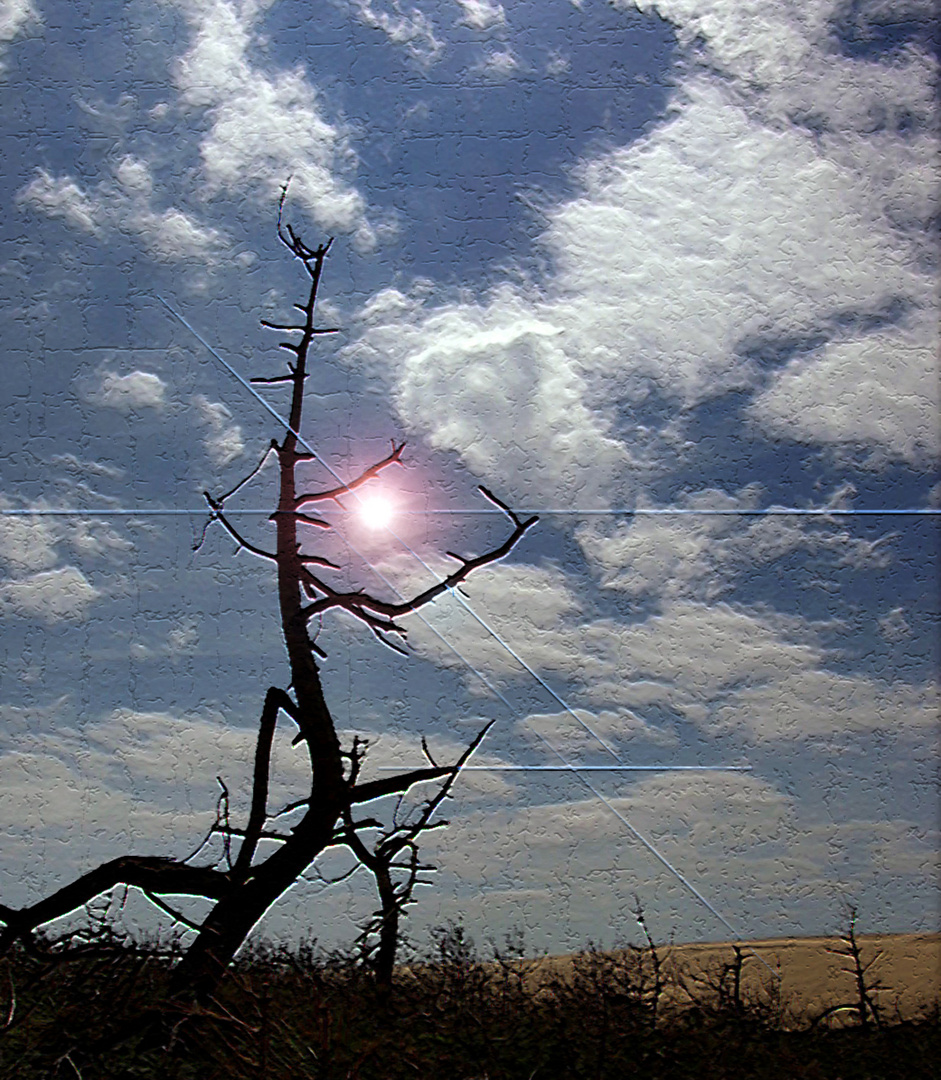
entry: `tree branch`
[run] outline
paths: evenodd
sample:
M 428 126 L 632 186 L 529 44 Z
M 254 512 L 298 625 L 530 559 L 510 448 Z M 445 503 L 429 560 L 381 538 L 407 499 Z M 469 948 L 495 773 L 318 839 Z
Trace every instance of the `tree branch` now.
M 224 505 L 225 501 L 237 492 L 242 487 L 250 481 L 264 466 L 270 453 L 278 448 L 276 440 L 271 440 L 268 447 L 263 454 L 259 463 L 250 473 L 229 491 L 223 495 L 217 500 L 210 500 L 209 496 L 204 492 L 205 497 L 210 501 L 210 506 L 220 508 Z
M 251 868 L 253 858 L 266 821 L 271 749 L 279 711 L 283 709 L 296 723 L 296 707 L 286 692 L 277 687 L 270 687 L 267 692 L 260 720 L 256 745 L 251 808 L 243 839 L 233 870 L 235 880 L 244 880 Z
M 451 554 L 454 558 L 461 562 L 461 566 L 453 573 L 409 600 L 397 603 L 382 601 L 362 591 L 350 593 L 340 593 L 330 589 L 317 579 L 310 577 L 314 587 L 325 595 L 304 608 L 302 612 L 307 620 L 331 608 L 341 607 L 368 623 L 365 613 L 366 609 L 392 619 L 416 611 L 467 578 L 473 571 L 504 558 L 516 545 L 528 529 L 538 521 L 538 515 L 523 520 L 482 486 L 481 492 L 504 511 L 514 524 L 513 532 L 507 540 L 497 548 L 474 558 L 466 558 Z
M 478 747 L 495 722 L 491 720 L 477 735 L 455 764 L 414 770 L 387 778 L 353 786 L 351 791 L 350 806 L 406 791 L 416 783 L 440 778 L 446 775 L 450 778 L 434 801 L 435 808 L 445 798 L 457 775 L 470 756 Z
M 258 556 L 274 562 L 278 561 L 277 555 L 266 551 L 247 541 L 231 524 L 222 512 L 222 504 L 213 499 L 208 492 L 203 491 L 204 496 L 211 509 L 213 518 L 219 521 L 240 547 L 245 549 Z
M 5 954 L 17 939 L 28 941 L 32 932 L 38 927 L 69 914 L 119 884 L 134 886 L 145 892 L 201 896 L 207 899 L 218 899 L 231 889 L 230 875 L 208 868 L 190 867 L 179 861 L 162 857 L 122 856 L 97 867 L 36 904 L 17 910 L 0 904 L 0 920 L 7 926 L 0 936 L 0 955 Z
M 337 501 L 338 497 L 361 486 L 374 477 L 387 467 L 396 462 L 400 462 L 402 452 L 406 446 L 404 442 L 396 446 L 393 440 L 393 450 L 385 459 L 370 466 L 354 479 L 338 487 L 319 493 L 308 493 L 297 496 L 294 507 L 299 508 L 309 502 L 333 500 Z
M 415 784 L 424 781 L 437 779 L 451 772 L 452 767 L 448 766 L 433 768 L 426 768 L 354 786 L 351 792 L 350 805 L 354 805 L 374 800 L 388 795 L 406 791 Z

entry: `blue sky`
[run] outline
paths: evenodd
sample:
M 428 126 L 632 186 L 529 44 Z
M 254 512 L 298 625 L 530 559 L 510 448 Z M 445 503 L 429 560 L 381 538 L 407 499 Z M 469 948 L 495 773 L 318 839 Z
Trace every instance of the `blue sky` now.
M 254 725 L 268 684 L 287 679 L 270 572 L 213 529 L 197 553 L 203 489 L 223 492 L 253 468 L 274 433 L 270 416 L 159 302 L 165 298 L 244 376 L 274 374 L 280 361 L 257 320 L 285 314 L 302 283 L 274 236 L 278 190 L 292 176 L 286 214 L 310 243 L 335 235 L 322 294 L 322 318 L 344 330 L 319 353 L 304 434 L 345 478 L 405 437 L 408 463 L 376 484 L 396 508 L 392 536 L 339 511 L 322 550 L 348 564 L 351 578 L 379 591 L 375 570 L 405 591 L 447 565 L 444 550 L 478 551 L 503 535 L 477 484 L 543 519 L 510 559 L 467 582 L 467 603 L 445 597 L 409 626 L 410 658 L 398 657 L 341 620 L 323 624 L 324 676 L 339 728 L 371 738 L 370 768 L 419 762 L 422 733 L 445 756 L 496 717 L 478 765 L 750 765 L 751 772 L 593 772 L 590 790 L 568 775 L 498 770 L 468 773 L 427 853 L 441 870 L 410 915 L 411 933 L 460 917 L 480 941 L 524 925 L 532 947 L 558 951 L 629 934 L 635 892 L 656 935 L 686 940 L 824 933 L 840 923 L 841 903 L 858 903 L 865 930 L 937 929 L 935 765 L 938 678 L 936 518 L 843 512 L 938 508 L 936 53 L 924 0 L 741 4 L 730 0 L 334 1 L 312 8 L 292 0 L 97 0 L 55 7 L 42 0 L 1 2 L 3 465 L 0 493 L 0 693 L 4 902 L 25 904 L 102 859 L 130 850 L 185 855 L 212 824 L 218 773 L 245 803 Z M 266 933 L 345 943 L 374 902 L 366 879 L 323 887 L 345 856 L 329 855 L 264 921 Z M 303 780 L 285 729 L 277 758 L 286 802 Z M 272 470 L 240 496 L 243 510 L 271 507 Z M 149 926 L 154 915 L 132 896 L 119 917 Z M 245 528 L 264 539 L 265 515 L 244 516 Z M 635 832 L 709 901 L 703 905 Z M 69 508 L 75 516 L 10 514 Z

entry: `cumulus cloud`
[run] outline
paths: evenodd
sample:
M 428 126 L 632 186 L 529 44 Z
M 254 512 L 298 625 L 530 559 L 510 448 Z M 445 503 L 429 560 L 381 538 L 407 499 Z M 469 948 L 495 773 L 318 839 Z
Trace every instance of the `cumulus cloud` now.
M 709 605 L 679 600 L 665 605 L 662 612 L 629 627 L 599 620 L 585 629 L 587 652 L 583 662 L 588 700 L 608 705 L 619 703 L 642 713 L 645 705 L 666 707 L 709 731 L 736 732 L 745 743 L 836 737 L 855 731 L 922 729 L 936 721 L 938 686 L 885 681 L 857 673 L 843 675 L 827 668 L 828 655 L 802 621 L 721 603 Z
M 17 194 L 17 203 L 61 219 L 72 228 L 101 238 L 116 230 L 129 235 L 154 257 L 168 261 L 194 258 L 212 261 L 225 242 L 222 232 L 200 224 L 190 215 L 175 207 L 159 210 L 154 208 L 154 184 L 147 162 L 127 155 L 114 167 L 113 178 L 100 182 L 90 193 L 70 176 L 57 177 L 40 168 L 35 178 Z
M 487 52 L 481 61 L 475 66 L 475 70 L 494 80 L 503 80 L 510 77 L 521 68 L 522 64 L 510 48 Z
M 479 612 L 495 632 L 490 634 L 455 597 L 444 597 L 421 611 L 425 621 L 414 616 L 403 618 L 410 643 L 421 655 L 466 672 L 468 662 L 486 674 L 520 676 L 526 671 L 499 640 L 506 641 L 536 671 L 574 673 L 579 665 L 579 644 L 573 629 L 572 618 L 582 606 L 561 572 L 549 567 L 503 564 L 483 569 L 460 586 L 475 612 Z M 392 567 L 393 579 L 407 593 L 432 583 L 419 578 L 404 559 L 398 567 Z M 471 679 L 470 688 L 480 690 Z
M 23 617 L 40 619 L 49 624 L 64 620 L 78 620 L 84 618 L 89 606 L 100 594 L 79 569 L 73 566 L 64 566 L 12 580 L 0 580 L 0 609 Z
M 760 925 L 786 935 L 824 915 L 829 900 L 842 889 L 876 898 L 885 887 L 886 858 L 909 880 L 909 887 L 929 900 L 933 889 L 932 836 L 903 818 L 884 816 L 873 808 L 847 813 L 839 822 L 823 821 L 763 778 L 747 774 L 664 773 L 627 783 L 607 807 L 600 800 L 575 798 L 526 806 L 515 805 L 488 814 L 474 809 L 453 817 L 446 836 L 428 835 L 424 846 L 441 872 L 467 888 L 485 889 L 486 903 L 479 922 L 492 932 L 497 907 L 520 908 L 516 903 L 501 904 L 507 893 L 529 896 L 525 907 L 561 931 L 560 922 L 582 947 L 585 933 L 597 933 L 598 922 L 578 917 L 585 909 L 614 928 L 628 919 L 634 888 L 624 888 L 624 880 L 635 881 L 645 906 L 665 937 L 672 922 L 684 926 L 684 934 L 714 938 L 719 927 L 714 918 L 630 832 L 617 815 L 626 819 L 721 912 L 738 926 L 742 909 L 761 910 Z
M 13 40 L 31 26 L 40 22 L 40 14 L 35 4 L 30 0 L 0 0 L 0 57 L 5 43 Z M 0 58 L 0 73 L 4 70 L 4 66 Z
M 936 63 L 917 42 L 875 60 L 841 54 L 832 43 L 844 9 L 836 3 L 743 5 L 722 0 L 653 0 L 639 5 L 674 21 L 683 42 L 700 42 L 677 85 L 668 114 L 636 143 L 587 160 L 576 172 L 577 194 L 547 209 L 541 241 L 551 267 L 540 287 L 503 284 L 482 301 L 442 302 L 386 290 L 363 308 L 360 340 L 345 351 L 348 361 L 383 370 L 402 422 L 437 448 L 455 450 L 473 471 L 495 483 L 520 475 L 528 495 L 585 506 L 632 495 L 626 469 L 652 445 L 650 426 L 632 420 L 635 406 L 649 398 L 664 402 L 663 432 L 688 408 L 735 389 L 755 395 L 749 417 L 759 435 L 869 452 L 872 466 L 900 460 L 920 467 L 937 454 L 937 297 L 926 226 L 937 206 L 933 92 Z M 800 354 L 775 372 L 755 357 L 795 350 Z
M 203 422 L 208 429 L 204 442 L 207 454 L 214 465 L 223 467 L 243 454 L 244 448 L 241 429 L 238 425 L 232 424 L 232 415 L 226 406 L 218 402 L 211 402 L 201 394 L 194 399 Z
M 8 515 L 0 513 L 0 558 L 12 572 L 19 573 L 48 569 L 58 561 L 56 546 L 59 537 L 57 531 L 43 518 L 29 518 L 18 515 Z M 12 508 L 11 501 L 0 495 L 0 511 Z
M 78 556 L 84 559 L 114 559 L 133 548 L 131 543 L 119 535 L 105 522 L 93 518 L 59 519 L 43 517 L 44 503 L 33 505 L 36 516 L 2 513 L 13 508 L 11 501 L 0 495 L 0 561 L 12 576 L 0 580 L 0 606 L 7 614 L 39 619 L 50 624 L 65 620 L 78 620 L 84 618 L 89 607 L 101 594 L 80 569 L 72 565 L 60 565 L 59 545 L 66 542 Z
M 122 375 L 112 371 L 105 370 L 100 373 L 98 386 L 89 392 L 89 398 L 99 404 L 127 413 L 143 408 L 161 409 L 165 402 L 166 383 L 155 374 L 138 370 Z
M 706 604 L 689 601 L 665 602 L 660 612 L 634 624 L 621 625 L 609 620 L 598 620 L 585 627 L 584 638 L 592 654 L 585 661 L 589 698 L 600 702 L 618 702 L 636 706 L 638 693 L 643 703 L 659 700 L 696 718 L 705 718 L 704 707 L 742 685 L 763 684 L 789 674 L 799 675 L 816 669 L 823 659 L 823 652 L 800 622 L 754 612 L 724 603 Z
M 423 433 L 434 448 L 458 451 L 474 474 L 490 480 L 499 479 L 502 489 L 513 501 L 548 501 L 553 505 L 591 505 L 601 491 L 613 484 L 630 459 L 626 449 L 610 434 L 608 422 L 588 407 L 583 375 L 570 358 L 565 324 L 556 310 L 540 308 L 508 287 L 499 290 L 487 305 L 451 304 L 428 309 L 420 298 L 389 289 L 377 295 L 361 314 L 362 336 L 342 354 L 350 362 L 382 370 L 392 379 L 392 401 L 402 422 L 411 431 Z
M 718 729 L 748 731 L 757 740 L 781 740 L 831 737 L 849 731 L 890 731 L 919 729 L 930 730 L 936 726 L 941 699 L 938 684 L 930 682 L 920 686 L 903 683 L 891 683 L 862 676 L 845 676 L 824 669 L 785 672 L 761 685 L 740 689 L 716 710 L 714 719 Z
M 880 634 L 888 642 L 897 643 L 911 636 L 911 627 L 905 617 L 903 607 L 896 607 L 878 619 L 878 626 Z
M 233 813 L 243 814 L 249 805 L 254 731 L 230 726 L 217 716 L 177 716 L 164 712 L 120 709 L 77 725 L 67 698 L 45 717 L 35 717 L 36 710 L 0 709 L 0 715 L 11 712 L 14 723 L 5 725 L 0 767 L 0 796 L 5 822 L 11 823 L 32 851 L 51 843 L 63 848 L 55 859 L 46 858 L 27 875 L 29 884 L 41 894 L 76 871 L 132 849 L 181 857 L 194 847 L 212 824 L 218 791 L 215 776 L 223 775 L 232 795 Z M 303 755 L 286 749 L 277 742 L 279 782 L 271 797 L 276 800 L 303 780 Z
M 292 176 L 291 197 L 300 201 L 322 227 L 355 233 L 359 243 L 368 246 L 375 238 L 365 218 L 365 204 L 358 192 L 343 179 L 356 159 L 342 130 L 325 118 L 319 96 L 301 68 L 268 74 L 248 60 L 254 25 L 266 5 L 253 3 L 238 5 L 227 0 L 177 0 L 191 26 L 191 46 L 175 65 L 175 78 L 183 106 L 208 111 L 212 124 L 200 143 L 200 151 L 209 193 L 261 190 L 265 198 L 276 199 L 287 176 Z
M 937 687 L 876 679 L 860 673 L 841 675 L 828 668 L 829 652 L 819 643 L 819 629 L 802 619 L 722 602 L 706 603 L 688 598 L 664 599 L 659 610 L 631 623 L 586 616 L 572 580 L 553 568 L 502 564 L 462 585 L 470 605 L 494 631 L 493 635 L 455 598 L 444 598 L 422 612 L 431 628 L 413 616 L 406 618 L 410 643 L 421 656 L 465 673 L 470 691 L 487 692 L 468 668 L 468 663 L 490 679 L 515 680 L 536 696 L 542 694 L 525 667 L 543 678 L 567 681 L 570 712 L 533 710 L 523 726 L 543 733 L 570 754 L 601 745 L 589 732 L 615 746 L 634 736 L 658 743 L 673 738 L 647 719 L 652 708 L 696 724 L 708 733 L 735 732 L 744 746 L 755 742 L 829 737 L 883 727 L 891 716 L 900 730 L 916 730 L 931 722 L 936 706 Z
M 863 449 L 869 462 L 876 465 L 895 457 L 917 467 L 927 465 L 941 453 L 941 385 L 938 378 L 938 327 L 930 312 L 922 311 L 905 325 L 852 341 L 833 342 L 808 356 L 791 360 L 753 400 L 748 413 L 767 433 L 804 442 Z
M 101 205 L 86 193 L 73 179 L 66 177 L 55 177 L 40 167 L 35 178 L 17 194 L 17 203 L 39 209 L 52 217 L 62 218 L 70 227 L 98 236 L 103 234 L 103 214 Z

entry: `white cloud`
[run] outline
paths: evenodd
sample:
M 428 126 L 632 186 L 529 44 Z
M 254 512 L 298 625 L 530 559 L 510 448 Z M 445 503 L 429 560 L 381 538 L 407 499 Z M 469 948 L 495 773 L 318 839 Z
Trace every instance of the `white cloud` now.
M 621 625 L 609 620 L 595 621 L 584 628 L 585 643 L 591 655 L 584 660 L 588 697 L 600 703 L 617 702 L 630 706 L 638 704 L 635 693 L 644 701 L 659 699 L 698 719 L 704 717 L 703 708 L 741 685 L 765 684 L 788 676 L 813 672 L 823 660 L 823 653 L 803 624 L 780 616 L 762 615 L 721 602 L 709 605 L 688 601 L 665 602 L 661 612 L 635 624 Z
M 648 380 L 681 404 L 690 405 L 735 386 L 750 386 L 755 375 L 741 349 L 752 340 L 801 337 L 847 311 L 876 312 L 896 297 L 929 308 L 933 297 L 931 282 L 873 213 L 868 182 L 820 155 L 810 133 L 760 125 L 719 86 L 699 76 L 686 83 L 683 103 L 675 118 L 632 147 L 584 166 L 584 194 L 553 212 L 547 240 L 559 264 L 558 290 L 571 298 L 568 315 L 580 327 L 578 355 L 586 367 L 610 381 L 613 389 L 635 377 Z
M 167 713 L 116 709 L 110 714 L 75 725 L 67 699 L 62 701 L 50 716 L 37 722 L 22 709 L 19 724 L 5 726 L 4 751 L 0 756 L 0 801 L 5 822 L 14 823 L 29 852 L 41 853 L 47 846 L 61 849 L 32 868 L 24 883 L 44 894 L 77 872 L 106 859 L 135 850 L 181 857 L 193 849 L 213 822 L 218 790 L 216 775 L 222 775 L 231 792 L 233 815 L 244 815 L 249 801 L 255 732 L 230 726 L 219 717 L 178 717 Z M 279 767 L 286 784 L 276 783 L 271 796 L 276 800 L 304 777 L 302 752 L 285 759 L 278 741 Z M 23 858 L 22 850 L 11 855 L 12 845 L 7 845 L 8 858 Z
M 473 608 L 534 670 L 576 672 L 579 665 L 579 645 L 573 629 L 572 618 L 580 609 L 580 604 L 560 571 L 528 565 L 502 564 L 482 569 L 460 586 Z M 400 620 L 407 627 L 409 643 L 420 655 L 466 672 L 466 660 L 487 675 L 521 675 L 525 671 L 494 635 L 488 632 L 456 598 L 444 596 L 421 611 L 426 623 L 412 615 Z M 419 578 L 403 558 L 398 569 L 383 570 L 407 594 L 427 586 L 432 581 Z M 470 688 L 479 692 L 482 686 L 468 674 Z M 462 656 L 460 658 L 447 646 L 452 644 Z M 433 632 L 441 633 L 447 644 Z
M 501 4 L 492 0 L 456 0 L 463 12 L 460 23 L 476 30 L 489 30 L 506 25 L 506 17 L 504 8 Z
M 907 325 L 873 333 L 859 340 L 829 343 L 816 353 L 790 361 L 752 403 L 748 414 L 770 434 L 808 442 L 869 449 L 871 462 L 877 466 L 889 458 L 899 458 L 915 466 L 926 465 L 941 454 L 941 392 L 939 388 L 937 323 L 929 311 L 923 311 Z
M 840 891 L 865 898 L 866 911 L 885 893 L 888 866 L 893 864 L 922 902 L 933 891 L 932 837 L 908 820 L 881 815 L 876 807 L 856 816 L 849 809 L 839 822 L 821 820 L 763 778 L 747 774 L 664 773 L 620 785 L 625 793 L 610 799 L 613 810 L 624 817 L 740 931 L 768 936 L 792 934 L 827 915 Z M 639 894 L 656 937 L 663 938 L 679 924 L 683 938 L 709 940 L 726 933 L 600 800 L 575 798 L 570 801 L 455 814 L 445 835 L 430 834 L 423 845 L 430 858 L 455 885 L 485 895 L 483 910 L 467 919 L 494 933 L 494 915 L 505 888 L 531 897 L 527 907 L 536 925 L 552 924 L 554 942 L 567 933 L 583 948 L 585 934 L 597 936 L 599 924 L 617 928 L 634 925 L 629 915 L 633 894 Z
M 72 565 L 41 571 L 23 578 L 0 581 L 0 609 L 29 618 L 38 618 L 48 623 L 84 618 L 89 605 L 101 594 L 90 583 L 81 571 Z
M 30 518 L 19 515 L 5 515 L 0 512 L 0 559 L 16 574 L 53 567 L 58 560 L 55 548 L 58 539 L 57 531 L 44 518 Z M 0 495 L 0 511 L 12 508 L 12 502 Z
M 662 0 L 656 10 L 679 23 L 682 40 L 702 39 L 706 65 L 688 64 L 667 117 L 636 143 L 582 163 L 577 195 L 547 210 L 542 242 L 551 269 L 541 288 L 504 284 L 485 299 L 445 303 L 386 290 L 364 308 L 361 339 L 344 352 L 349 360 L 385 372 L 402 422 L 437 448 L 455 450 L 475 473 L 501 485 L 518 476 L 520 488 L 546 502 L 592 506 L 631 497 L 630 471 L 652 440 L 651 428 L 630 423 L 632 408 L 654 392 L 676 412 L 734 389 L 758 393 L 750 416 L 765 436 L 874 451 L 872 465 L 899 459 L 920 466 L 936 453 L 937 296 L 926 225 L 937 203 L 933 92 L 935 61 L 914 45 L 880 61 L 839 56 L 830 45 L 832 22 L 843 9 L 823 2 L 801 7 L 716 0 Z M 822 336 L 828 343 L 770 376 L 753 358 L 756 344 L 779 348 Z M 888 310 L 902 313 L 897 324 L 884 317 Z
M 245 449 L 240 426 L 231 424 L 232 414 L 223 403 L 211 402 L 202 395 L 197 395 L 194 399 L 203 422 L 209 429 L 204 441 L 207 454 L 214 465 L 224 467 L 241 455 Z
M 67 530 L 67 540 L 75 552 L 82 556 L 113 558 L 120 552 L 132 551 L 135 545 L 120 535 L 104 521 L 86 518 L 75 520 Z
M 160 377 L 152 373 L 136 370 L 125 375 L 120 375 L 112 371 L 105 370 L 100 373 L 98 387 L 90 392 L 89 398 L 101 405 L 111 407 L 126 413 L 143 408 L 161 409 L 165 402 L 166 385 Z
M 11 40 L 21 32 L 22 28 L 30 22 L 39 19 L 39 13 L 32 0 L 0 0 L 0 40 L 5 41 Z
M 936 728 L 941 701 L 938 684 L 913 685 L 905 683 L 889 683 L 863 676 L 848 677 L 824 670 L 782 673 L 765 684 L 738 690 L 715 713 L 715 722 L 719 728 L 749 731 L 756 740 L 786 740 L 833 736 L 848 731 L 889 731 Z
M 607 422 L 588 408 L 583 375 L 570 358 L 565 324 L 558 311 L 545 309 L 507 287 L 498 290 L 486 305 L 450 304 L 427 310 L 419 300 L 385 289 L 362 311 L 362 337 L 342 354 L 351 362 L 375 368 L 381 365 L 393 381 L 392 398 L 399 417 L 410 431 L 422 432 L 435 449 L 457 450 L 476 475 L 498 481 L 511 501 L 547 501 L 552 505 L 593 505 L 600 491 L 613 484 L 630 459 L 624 448 L 609 434 Z
M 600 745 L 585 732 L 587 727 L 615 746 L 633 735 L 657 743 L 673 737 L 651 725 L 645 715 L 651 707 L 665 709 L 711 732 L 737 732 L 743 742 L 831 737 L 883 727 L 891 716 L 899 731 L 917 729 L 931 722 L 937 691 L 933 685 L 879 680 L 860 673 L 841 675 L 827 668 L 829 653 L 819 642 L 819 628 L 799 618 L 722 602 L 704 603 L 680 594 L 662 602 L 659 611 L 635 622 L 585 617 L 573 581 L 552 568 L 503 563 L 462 584 L 470 606 L 496 633 L 492 634 L 453 597 L 443 597 L 421 612 L 433 630 L 412 615 L 404 619 L 410 645 L 422 656 L 464 673 L 470 692 L 487 693 L 468 663 L 492 680 L 516 680 L 542 702 L 544 694 L 503 642 L 539 677 L 572 683 L 565 695 L 575 714 L 530 710 L 532 723 L 574 754 Z M 407 594 L 425 585 L 404 559 L 383 569 Z M 824 542 L 856 559 L 855 538 L 825 535 Z M 665 597 L 671 592 L 659 579 L 654 584 Z M 807 543 L 802 533 L 792 542 Z
M 405 14 L 399 0 L 391 0 L 387 8 L 382 6 L 382 0 L 378 4 L 373 0 L 350 0 L 353 13 L 366 26 L 382 32 L 393 45 L 404 47 L 412 58 L 424 65 L 432 63 L 440 56 L 445 47 L 444 43 L 435 37 L 433 22 L 418 8 L 413 7 Z
M 559 754 L 566 763 L 602 760 L 604 764 L 611 764 L 614 759 L 607 756 L 602 742 L 619 754 L 628 746 L 635 750 L 639 745 L 676 746 L 678 742 L 675 736 L 658 729 L 631 710 L 623 707 L 618 709 L 589 710 L 575 707 L 571 712 L 536 713 L 519 720 L 516 726 L 523 739 L 530 743 L 547 765 L 560 765 Z
M 167 633 L 167 648 L 171 656 L 194 653 L 199 641 L 199 635 L 196 618 L 191 616 L 185 618 Z
M 492 79 L 501 80 L 507 79 L 520 69 L 522 65 L 511 49 L 488 51 L 483 58 L 473 69 Z
M 35 4 L 30 0 L 0 0 L 0 56 L 2 56 L 2 43 L 11 41 L 31 26 L 37 24 L 41 21 L 41 17 Z M 0 74 L 4 69 L 4 65 L 0 59 Z
M 687 514 L 639 514 L 628 523 L 608 527 L 592 519 L 579 526 L 575 534 L 603 586 L 637 596 L 648 595 L 675 598 L 713 599 L 732 589 L 738 577 L 802 549 L 808 553 L 829 552 L 839 565 L 883 569 L 891 562 L 890 534 L 874 541 L 857 537 L 827 519 L 792 516 L 775 513 L 753 517 L 746 514 L 760 505 L 762 490 L 759 484 L 750 484 L 731 495 L 719 489 L 705 489 L 679 497 L 674 503 Z M 731 512 L 738 510 L 747 512 L 740 517 Z M 710 509 L 725 513 L 709 514 Z
M 57 178 L 40 168 L 35 179 L 17 194 L 16 202 L 20 205 L 24 204 L 43 210 L 48 216 L 61 218 L 73 228 L 98 236 L 103 235 L 102 209 L 98 202 L 87 194 L 75 181 L 67 177 Z
M 571 69 L 571 61 L 567 56 L 557 51 L 553 50 L 550 54 L 546 62 L 545 69 L 546 74 L 551 78 L 555 78 L 567 72 Z
M 169 261 L 193 258 L 212 261 L 224 243 L 224 237 L 218 230 L 202 225 L 179 208 L 156 210 L 153 206 L 154 185 L 149 167 L 144 161 L 126 155 L 114 168 L 114 179 L 101 181 L 90 194 L 71 177 L 55 177 L 39 168 L 37 176 L 16 195 L 17 205 L 27 206 L 63 220 L 71 227 L 98 237 L 104 237 L 113 230 L 132 235 L 142 247 L 157 258 Z
M 901 606 L 891 610 L 877 620 L 880 633 L 885 640 L 894 643 L 900 642 L 911 636 L 912 630 L 904 615 L 904 610 Z
M 36 516 L 13 515 L 1 512 L 12 508 L 12 503 L 0 494 L 0 560 L 14 576 L 0 580 L 0 609 L 28 618 L 39 618 L 49 623 L 65 619 L 83 618 L 89 605 L 101 595 L 80 569 L 70 565 L 58 566 L 60 558 L 58 546 L 63 540 L 81 557 L 115 559 L 119 554 L 133 549 L 133 544 L 117 534 L 106 522 L 92 518 L 53 518 L 41 516 L 47 505 L 42 500 L 28 509 L 36 510 Z
M 645 705 L 655 704 L 671 708 L 709 731 L 738 732 L 746 742 L 829 738 L 853 731 L 916 730 L 937 722 L 938 686 L 884 681 L 858 673 L 843 675 L 826 668 L 827 653 L 816 643 L 812 630 L 804 622 L 719 603 L 711 605 L 679 601 L 665 604 L 662 613 L 627 627 L 600 621 L 584 627 L 586 652 L 581 665 L 588 700 L 609 706 L 616 703 L 642 712 Z
M 213 124 L 199 145 L 209 194 L 224 191 L 231 193 L 260 189 L 264 197 L 275 201 L 284 183 L 291 176 L 291 197 L 300 201 L 322 227 L 354 232 L 360 245 L 374 242 L 361 195 L 342 178 L 356 161 L 342 130 L 325 119 L 317 92 L 301 69 L 268 74 L 248 61 L 253 25 L 262 11 L 258 4 L 237 5 L 226 0 L 179 0 L 193 32 L 190 49 L 175 65 L 175 78 L 183 104 L 195 109 L 208 109 Z

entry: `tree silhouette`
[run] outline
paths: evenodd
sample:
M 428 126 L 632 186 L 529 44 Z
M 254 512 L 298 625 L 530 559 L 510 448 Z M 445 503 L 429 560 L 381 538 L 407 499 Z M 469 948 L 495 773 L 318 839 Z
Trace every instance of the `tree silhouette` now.
M 230 962 L 260 919 L 328 847 L 345 846 L 374 874 L 382 904 L 377 971 L 386 982 L 390 981 L 401 910 L 409 900 L 418 875 L 417 837 L 435 825 L 429 820 L 490 725 L 486 725 L 455 763 L 440 766 L 428 755 L 429 766 L 366 782 L 358 780 L 366 745 L 358 740 L 345 752 L 324 694 L 319 663 L 326 655 L 307 631 L 311 623 L 333 609 L 345 612 L 398 652 L 406 631 L 397 620 L 424 607 L 478 569 L 506 557 L 538 518 L 522 519 L 483 486 L 479 491 L 504 512 L 511 528 L 503 544 L 478 556 L 447 554 L 459 564 L 451 574 L 406 600 L 385 600 L 363 589 L 344 590 L 329 583 L 342 567 L 307 550 L 311 535 L 331 527 L 315 510 L 357 490 L 402 458 L 404 444 L 393 443 L 390 453 L 347 482 L 325 490 L 309 491 L 300 473 L 316 456 L 299 448 L 310 349 L 316 338 L 336 331 L 315 326 L 315 306 L 324 265 L 332 241 L 310 248 L 283 219 L 286 186 L 279 204 L 277 233 L 280 241 L 301 264 L 310 282 L 305 302 L 293 305 L 302 315 L 295 325 L 262 321 L 263 326 L 298 337 L 278 344 L 292 355 L 286 374 L 251 380 L 260 386 L 286 385 L 292 391 L 288 428 L 281 442 L 273 439 L 256 469 L 222 497 L 205 493 L 211 523 L 217 523 L 244 549 L 270 562 L 276 573 L 281 627 L 292 677 L 287 689 L 271 685 L 265 696 L 256 739 L 250 811 L 243 828 L 230 824 L 228 792 L 224 785 L 211 835 L 223 836 L 223 857 L 213 866 L 192 866 L 192 860 L 129 854 L 104 863 L 39 902 L 17 910 L 0 904 L 0 955 L 19 942 L 31 950 L 40 947 L 35 931 L 120 885 L 138 888 L 158 906 L 198 933 L 174 969 L 169 992 L 171 999 L 206 1004 L 211 1000 Z M 309 794 L 287 809 L 304 813 L 289 830 L 279 831 L 268 804 L 271 751 L 276 726 L 283 713 L 298 729 L 294 743 L 304 745 L 309 765 Z M 276 453 L 279 471 L 279 501 L 270 518 L 277 534 L 271 552 L 246 539 L 226 514 L 225 501 L 256 475 L 271 453 Z M 364 805 L 432 780 L 442 783 L 417 816 L 401 824 L 396 817 L 370 851 L 359 834 L 363 829 L 384 828 L 374 818 L 355 816 Z M 181 917 L 165 899 L 177 895 L 200 897 L 213 902 L 208 915 L 198 925 Z M 261 840 L 275 842 L 275 851 L 262 858 L 258 850 Z M 405 881 L 396 882 L 394 871 L 405 871 Z

